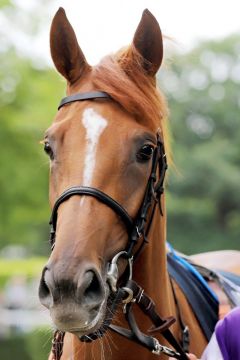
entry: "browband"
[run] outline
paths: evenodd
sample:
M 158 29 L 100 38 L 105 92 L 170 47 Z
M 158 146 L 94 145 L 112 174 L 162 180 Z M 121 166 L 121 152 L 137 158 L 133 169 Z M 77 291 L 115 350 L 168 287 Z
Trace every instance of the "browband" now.
M 106 98 L 111 99 L 111 97 L 108 93 L 101 91 L 91 91 L 93 92 L 80 93 L 74 94 L 63 98 L 60 102 L 59 107 L 58 105 L 58 110 L 63 106 L 66 104 L 78 101 L 90 100 L 100 98 Z

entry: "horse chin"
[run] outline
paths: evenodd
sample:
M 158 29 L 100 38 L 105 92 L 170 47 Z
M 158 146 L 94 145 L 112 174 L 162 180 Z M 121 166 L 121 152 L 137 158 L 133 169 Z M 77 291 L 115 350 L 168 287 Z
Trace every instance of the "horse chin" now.
M 90 334 L 96 333 L 101 329 L 104 322 L 104 314 L 98 313 L 98 315 L 88 324 L 87 324 L 76 330 L 77 329 L 70 329 L 70 332 L 77 336 L 80 340 L 82 336 L 87 336 Z
M 85 325 L 78 328 L 69 329 L 66 331 L 70 332 L 75 335 L 80 339 L 83 336 L 88 336 L 89 334 L 96 333 L 101 327 L 103 322 L 104 316 L 103 316 L 99 313 L 90 323 Z
M 97 332 L 102 326 L 104 322 L 106 315 L 106 305 L 107 301 L 105 299 L 97 313 L 93 315 L 88 313 L 88 312 L 78 308 L 76 304 L 72 305 L 59 309 L 50 310 L 52 319 L 55 327 L 59 330 L 65 332 L 69 332 L 75 335 L 80 338 L 85 335 L 87 336 L 88 334 Z M 68 311 L 69 308 L 72 311 Z
M 109 311 L 108 307 L 112 306 L 111 305 L 112 299 L 114 296 L 110 293 L 102 305 L 100 310 L 94 319 L 91 322 L 87 323 L 86 321 L 83 327 L 77 329 L 73 329 L 67 330 L 77 336 L 81 341 L 87 341 L 93 337 L 95 339 L 103 336 L 107 329 L 107 324 L 109 320 Z

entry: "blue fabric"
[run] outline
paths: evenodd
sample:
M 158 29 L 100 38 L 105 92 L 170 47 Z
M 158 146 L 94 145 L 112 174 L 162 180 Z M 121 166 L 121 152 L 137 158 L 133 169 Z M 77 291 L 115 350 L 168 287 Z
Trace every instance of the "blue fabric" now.
M 179 261 L 180 256 L 175 253 L 175 257 L 172 251 L 167 254 L 168 270 L 170 277 L 174 279 L 181 289 L 185 295 L 195 315 L 197 320 L 205 335 L 207 340 L 209 341 L 211 337 L 218 319 L 219 302 L 216 298 L 216 296 L 212 296 L 212 292 L 210 292 L 204 281 L 202 281 L 201 277 L 195 275 L 195 271 L 192 271 L 191 267 L 185 266 L 185 262 Z
M 179 262 L 180 263 L 194 275 L 202 284 L 215 300 L 218 302 L 218 299 L 216 295 L 210 287 L 207 282 L 199 272 L 189 263 L 183 258 L 176 253 L 174 249 L 171 245 L 170 243 L 167 243 L 168 246 L 170 251 L 171 251 L 173 258 Z
M 234 283 L 235 285 L 240 286 L 240 275 L 235 274 L 230 272 L 219 270 L 218 269 L 218 273 L 225 277 L 226 278 Z

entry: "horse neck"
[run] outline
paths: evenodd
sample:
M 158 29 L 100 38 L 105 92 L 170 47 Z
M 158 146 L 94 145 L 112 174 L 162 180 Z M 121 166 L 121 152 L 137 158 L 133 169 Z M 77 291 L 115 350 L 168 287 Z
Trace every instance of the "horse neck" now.
M 139 258 L 134 265 L 133 278 L 155 302 L 157 310 L 161 316 L 175 315 L 175 306 L 172 289 L 167 269 L 166 246 L 166 216 L 164 210 L 164 216 L 161 216 L 157 206 L 148 238 L 148 242 Z

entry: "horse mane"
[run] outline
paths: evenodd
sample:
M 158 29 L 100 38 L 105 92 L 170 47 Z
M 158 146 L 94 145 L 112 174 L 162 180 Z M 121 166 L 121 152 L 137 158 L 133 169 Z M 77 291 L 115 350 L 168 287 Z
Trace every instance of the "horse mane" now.
M 169 140 L 167 124 L 168 107 L 164 96 L 156 85 L 156 81 L 154 77 L 148 75 L 143 69 L 143 64 L 146 65 L 146 61 L 141 56 L 134 48 L 130 47 L 120 51 L 113 55 L 109 55 L 103 58 L 99 64 L 93 68 L 93 80 L 94 84 L 99 90 L 107 92 L 110 96 L 128 112 L 133 115 L 138 122 L 148 125 L 154 129 L 160 128 L 161 130 L 167 152 L 169 152 Z

